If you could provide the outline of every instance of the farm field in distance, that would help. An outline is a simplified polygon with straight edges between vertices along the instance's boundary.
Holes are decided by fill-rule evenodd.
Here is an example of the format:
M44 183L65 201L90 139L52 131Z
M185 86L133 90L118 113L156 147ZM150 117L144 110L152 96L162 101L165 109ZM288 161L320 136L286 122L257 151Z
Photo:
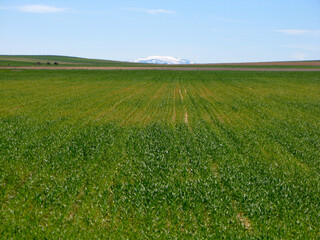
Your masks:
M0 70L0 236L5 239L16 238L29 239L92 238L159 238L272 239L318 239L320 235L320 72L155 71L33 70Z
M299 61L277 62L265 62L231 63L200 64L185 64L187 65L179 64L157 64L114 61L110 60L89 59L85 58L63 56L45 55L0 55L0 68L9 67L44 67L51 68L68 67L72 68L81 67L85 67L89 69L93 67L141 67L145 68L154 67L179 68L183 67L184 68L192 67L201 68L248 68L264 68L268 69L272 68L277 69L320 69L320 61ZM56 62L58 65L53 64ZM50 63L49 65L46 63ZM39 63L40 65L36 64Z

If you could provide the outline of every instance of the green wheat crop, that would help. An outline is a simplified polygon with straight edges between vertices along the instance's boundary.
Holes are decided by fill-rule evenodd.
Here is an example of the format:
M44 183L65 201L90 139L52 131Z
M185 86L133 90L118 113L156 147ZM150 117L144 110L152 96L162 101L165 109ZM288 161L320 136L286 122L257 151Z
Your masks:
M277 72L133 71L41 70L24 70L20 71L0 70L0 236L4 239L69 239L119 238L138 239L168 238L267 239L319 239L320 232L320 72Z

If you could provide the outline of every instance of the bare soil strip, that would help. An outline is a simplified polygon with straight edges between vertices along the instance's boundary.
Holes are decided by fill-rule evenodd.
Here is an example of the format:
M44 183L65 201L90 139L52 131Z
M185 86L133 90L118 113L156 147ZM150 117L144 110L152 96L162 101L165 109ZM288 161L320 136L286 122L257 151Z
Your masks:
M182 103L184 99L183 98L182 92L181 91L181 87L179 85L179 93L182 101Z
M288 72L286 71L295 72L303 72L320 71L320 69L313 69L281 68L243 68L239 67L239 68L235 67L229 68L231 67L90 67L84 66L80 67L74 66L49 67L44 66L27 66L23 67L0 67L0 70L5 69L18 70L16 69L25 70L160 70L183 71L271 71Z
M185 112L185 119L184 119L186 124L189 125L188 118L188 114L189 113Z

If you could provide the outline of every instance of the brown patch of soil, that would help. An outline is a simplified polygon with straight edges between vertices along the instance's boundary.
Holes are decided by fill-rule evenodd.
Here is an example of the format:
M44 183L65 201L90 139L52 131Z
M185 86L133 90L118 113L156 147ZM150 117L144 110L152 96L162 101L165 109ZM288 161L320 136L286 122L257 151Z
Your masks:
M252 225L250 220L246 217L245 218L244 214L241 212L237 214L237 218L240 222L243 227L247 230L251 230L252 228L252 226L250 225Z

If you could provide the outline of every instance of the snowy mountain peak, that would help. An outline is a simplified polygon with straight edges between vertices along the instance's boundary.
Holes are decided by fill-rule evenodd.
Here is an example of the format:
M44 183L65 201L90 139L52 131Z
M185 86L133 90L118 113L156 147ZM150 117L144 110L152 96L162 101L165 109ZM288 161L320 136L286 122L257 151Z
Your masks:
M189 60L185 59L181 59L169 56L149 56L151 57L141 58L134 60L134 62L140 63L144 63L161 64L192 64L194 63Z

